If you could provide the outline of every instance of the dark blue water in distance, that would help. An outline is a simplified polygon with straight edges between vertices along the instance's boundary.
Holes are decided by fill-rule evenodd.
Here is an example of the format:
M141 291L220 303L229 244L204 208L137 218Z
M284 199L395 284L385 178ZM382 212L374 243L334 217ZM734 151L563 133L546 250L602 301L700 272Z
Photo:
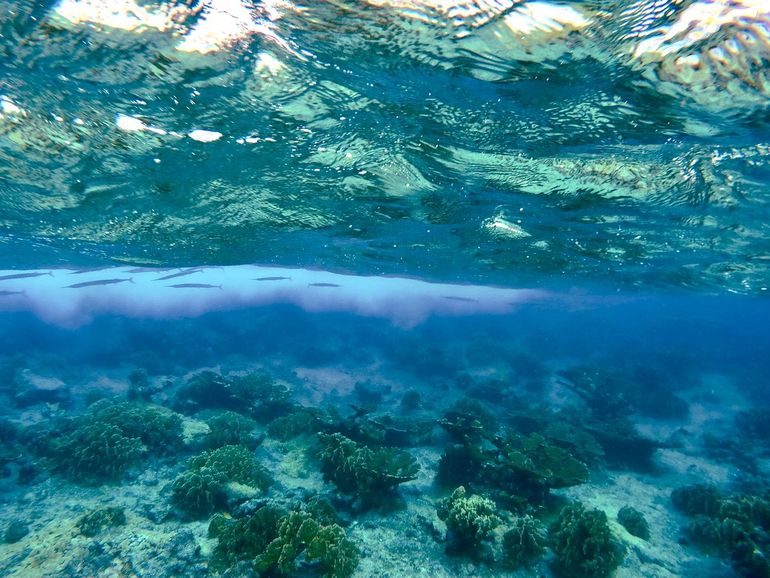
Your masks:
M0 575L16 578L325 577L770 578L770 202L770 6L763 0L499 0L170 0L0 1Z

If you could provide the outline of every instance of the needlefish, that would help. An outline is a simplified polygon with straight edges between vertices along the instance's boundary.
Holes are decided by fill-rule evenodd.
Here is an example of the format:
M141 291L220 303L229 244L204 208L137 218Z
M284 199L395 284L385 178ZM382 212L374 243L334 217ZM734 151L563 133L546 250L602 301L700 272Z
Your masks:
M42 272L22 273L5 275L0 277L0 281L9 280L31 278L46 275L53 276L53 273L49 271L50 272Z
M126 278L120 279L116 278L112 279L97 280L82 282L71 285L66 286L63 288L81 288L97 286L110 285L124 282L129 281L127 282L133 283L133 278L124 279Z

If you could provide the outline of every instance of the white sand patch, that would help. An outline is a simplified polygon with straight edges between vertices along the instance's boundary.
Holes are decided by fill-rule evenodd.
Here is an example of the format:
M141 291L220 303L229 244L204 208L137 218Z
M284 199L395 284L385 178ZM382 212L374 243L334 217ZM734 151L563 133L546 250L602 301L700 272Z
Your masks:
M65 382L58 378L36 374L26 368L20 373L20 377L23 383L34 389L48 391L53 391L61 389L65 387Z

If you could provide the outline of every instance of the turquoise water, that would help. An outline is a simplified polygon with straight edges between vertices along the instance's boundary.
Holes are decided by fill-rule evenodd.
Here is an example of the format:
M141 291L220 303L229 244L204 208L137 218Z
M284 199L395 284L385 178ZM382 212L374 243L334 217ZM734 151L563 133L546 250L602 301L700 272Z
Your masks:
M723 17L724 29L704 39L672 37L657 51L632 55L684 10L664 4L655 12L624 1L565 5L587 21L578 31L535 35L527 42L505 33L504 12L471 34L437 9L429 25L405 9L342 1L300 8L257 2L250 13L256 30L206 55L179 49L205 20L205 13L182 18L175 30L161 31L135 17L113 22L136 27L131 32L109 26L111 17L92 9L23 2L2 4L3 99L21 109L1 118L4 196L0 232L6 267L93 266L109 262L177 266L258 263L515 285L562 281L759 294L767 285L767 248L767 92L764 79L766 25L761 15L743 24L743 13ZM732 33L744 53L732 74L704 62L699 75L670 63L729 46ZM150 130L120 130L120 114L142 121ZM203 143L185 136L195 130L222 133L218 140ZM147 3L148 14L159 13L163 3Z
M601 578L770 576L769 400L770 346L768 181L770 174L770 11L763 0L589 0L578 2L411 0L260 1L255 0L0 2L0 575L16 577L496 577Z

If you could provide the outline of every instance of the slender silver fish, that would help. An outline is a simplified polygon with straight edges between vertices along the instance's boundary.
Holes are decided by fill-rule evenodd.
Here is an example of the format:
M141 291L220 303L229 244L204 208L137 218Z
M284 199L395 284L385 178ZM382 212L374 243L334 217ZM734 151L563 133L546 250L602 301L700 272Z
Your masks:
M64 288L82 288L87 287L108 285L120 283L128 281L128 282L133 283L133 278L123 279L119 279L110 279L89 281L78 283L71 285L63 287Z
M105 270L108 268L106 267L100 267L96 268L91 268L81 269L76 271L72 271L68 274L70 275L77 275L86 273L100 271Z
M26 295L26 291L18 291L0 290L0 297L3 297L22 294Z
M184 283L180 284L169 285L165 287L178 288L201 288L206 289L217 288L222 289L222 285L217 285L201 283Z
M326 283L322 282L320 283L312 283L308 284L308 286L317 287L341 287L340 285L332 283Z
M202 271L202 269L198 268L194 268L192 269L188 269L156 279L153 281L160 281L190 275Z
M49 271L50 272L41 272L25 273L13 274L2 276L0 276L0 281L7 280L21 279L28 278L36 277L46 275L53 276L53 273Z
M478 303L477 299L470 298L458 296L442 296L442 298L449 300L472 303Z
M127 271L127 272L135 274L137 273L160 272L168 271L174 268L169 268L147 267L140 267L138 268L134 268Z
M269 277L265 277L255 278L251 280L258 281L274 281L287 280L291 280L291 277L279 276L267 276Z

